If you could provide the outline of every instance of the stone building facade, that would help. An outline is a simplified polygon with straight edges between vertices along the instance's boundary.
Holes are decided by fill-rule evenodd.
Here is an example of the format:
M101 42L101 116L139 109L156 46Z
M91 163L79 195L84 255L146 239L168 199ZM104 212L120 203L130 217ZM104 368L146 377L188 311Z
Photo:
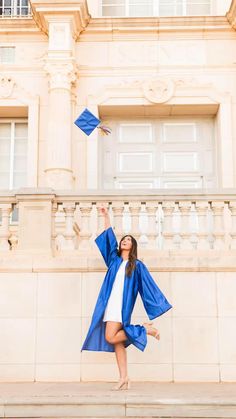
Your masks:
M236 381L236 339L233 334L236 312L234 297L236 286L236 201L235 197L236 177L236 101L235 84L236 34L235 30L236 2L216 0L143 1L55 0L13 1L0 3L0 204L1 214L0 237L0 327L3 343L0 348L0 380L5 381L60 381L115 380L117 373L113 354L80 352L105 271L104 265L94 244L94 238L103 228L103 221L99 214L99 206L105 202L109 206L113 225L118 238L125 232L131 232L138 238L140 255L173 305L173 310L155 321L161 332L161 343L151 340L144 354L133 348L128 349L130 375L133 380L173 381ZM98 128L88 137L72 123L86 107L111 128L112 134L103 137ZM133 316L133 322L141 322L147 318L139 300Z

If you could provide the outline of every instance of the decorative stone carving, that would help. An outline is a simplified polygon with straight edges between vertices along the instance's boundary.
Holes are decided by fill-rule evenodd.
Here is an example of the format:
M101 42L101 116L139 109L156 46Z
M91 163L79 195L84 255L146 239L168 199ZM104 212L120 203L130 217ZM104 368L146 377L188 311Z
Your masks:
M159 77L154 79L148 80L143 83L143 89L144 95L150 102L157 103L163 103L168 101L173 96L174 92L175 86L174 82L170 79L163 77Z
M3 98L7 98L11 96L12 94L15 83L13 79L10 77L4 76L0 78L0 97Z
M72 84L76 82L77 76L77 68L76 63L72 61L70 62L62 60L52 60L46 62L45 69L47 73L50 77L50 89L62 89L71 90Z

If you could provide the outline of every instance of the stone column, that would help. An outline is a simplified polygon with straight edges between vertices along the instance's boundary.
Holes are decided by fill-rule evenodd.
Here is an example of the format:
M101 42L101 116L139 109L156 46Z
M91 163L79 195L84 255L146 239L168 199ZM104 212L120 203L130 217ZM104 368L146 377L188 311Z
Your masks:
M49 78L48 126L47 145L47 156L45 173L48 186L57 189L72 189L73 185L72 160L72 152L71 148L72 134L72 87L76 80L77 70L74 55L74 41L72 36L71 23L70 19L51 17L48 18L49 24L49 48L45 68Z
M48 128L47 147L47 158L46 169L45 169L48 187L49 186L56 189L72 189L73 183L73 177L71 163L71 143L72 121L71 87L76 78L74 66L72 62L69 63L64 61L58 62L49 61L45 67L50 77L49 102Z

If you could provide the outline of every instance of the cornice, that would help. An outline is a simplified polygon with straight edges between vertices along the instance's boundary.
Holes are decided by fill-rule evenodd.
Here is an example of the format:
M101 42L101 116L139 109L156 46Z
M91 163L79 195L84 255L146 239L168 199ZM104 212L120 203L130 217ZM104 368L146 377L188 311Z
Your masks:
M227 19L231 26L235 31L236 27L236 0L232 0L230 8L227 14L226 15Z
M35 34L40 34L41 32L40 30L35 23L32 17L29 17L25 19L23 18L15 18L17 19L11 18L2 18L1 21L0 30L0 34L16 34L16 33L20 35L30 34L34 33Z
M56 19L66 17L72 18L73 26L73 36L76 40L82 31L86 28L90 19L86 0L66 0L68 1L60 0L30 0L33 17L37 25L44 33L48 34L48 20L52 19Z
M106 37L110 36L113 39L117 37L130 35L131 37L139 34L142 35L154 35L158 36L171 34L169 35L177 34L177 37L192 34L195 36L195 34L209 36L209 34L220 34L225 33L227 36L235 34L226 16L193 16L180 16L176 17L149 17L127 18L107 18L103 17L99 18L92 18L84 33L82 38L91 37L95 35Z
M9 34L38 34L43 33L48 34L48 18L59 18L65 16L72 18L74 38L77 40L82 31L83 33L80 37L80 41L87 40L94 40L95 35L97 40L106 39L113 40L121 38L129 39L143 37L164 37L189 38L190 35L193 38L201 36L203 38L221 38L223 34L225 38L235 38L236 20L236 0L233 0L229 12L224 16L207 16L203 17L199 16L192 17L188 16L170 17L108 18L107 17L91 18L88 11L86 0L67 0L69 1L56 0L53 2L49 0L31 0L31 4L33 16L28 18L6 19L8 18L1 19L0 33Z

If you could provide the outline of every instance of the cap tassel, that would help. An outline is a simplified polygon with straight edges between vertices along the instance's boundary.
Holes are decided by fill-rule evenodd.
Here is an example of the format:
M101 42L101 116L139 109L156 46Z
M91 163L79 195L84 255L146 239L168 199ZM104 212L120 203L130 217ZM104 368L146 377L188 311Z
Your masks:
M100 129L102 134L107 135L111 134L112 131L110 127L104 125L100 125L96 128Z

